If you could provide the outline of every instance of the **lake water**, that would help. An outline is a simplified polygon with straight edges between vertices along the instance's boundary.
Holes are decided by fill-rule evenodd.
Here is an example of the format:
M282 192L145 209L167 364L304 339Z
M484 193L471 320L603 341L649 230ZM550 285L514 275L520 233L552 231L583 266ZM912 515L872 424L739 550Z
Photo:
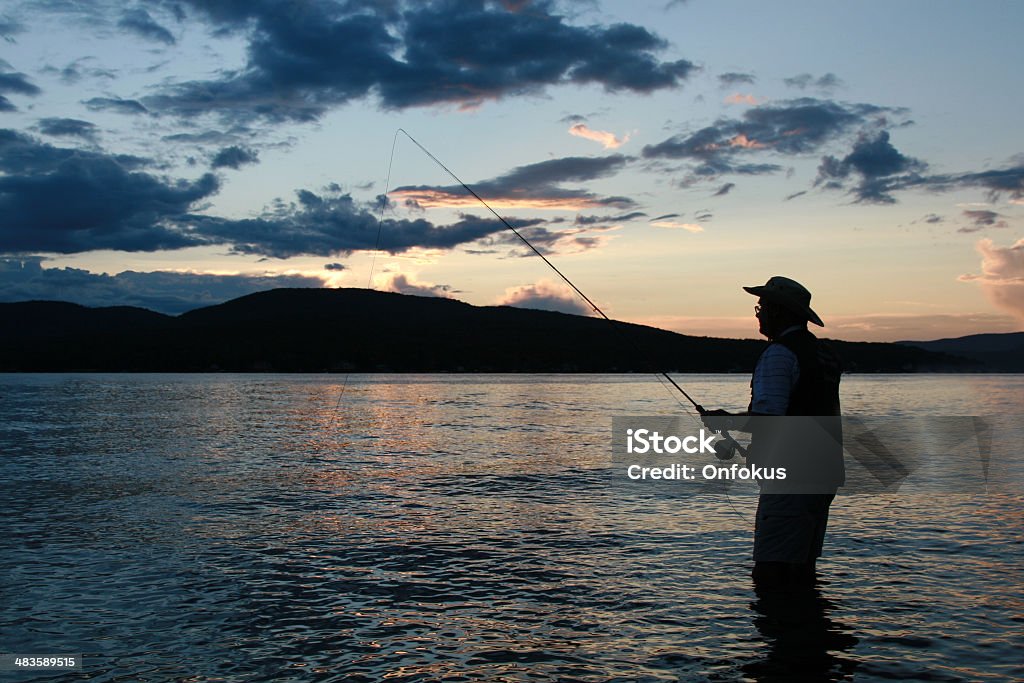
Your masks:
M736 495L669 497L615 484L609 472L612 417L679 413L680 404L656 379L633 376L489 376L81 375L0 375L0 652L84 654L81 673L4 673L13 680L176 681L636 681L833 680L1007 680L1024 678L1024 498L1018 488L940 496L906 493L838 497L833 506L819 590L785 596L756 595L749 579L754 498ZM1024 416L1024 376L847 376L842 389L846 414ZM684 388L707 407L745 408L748 377L679 376Z

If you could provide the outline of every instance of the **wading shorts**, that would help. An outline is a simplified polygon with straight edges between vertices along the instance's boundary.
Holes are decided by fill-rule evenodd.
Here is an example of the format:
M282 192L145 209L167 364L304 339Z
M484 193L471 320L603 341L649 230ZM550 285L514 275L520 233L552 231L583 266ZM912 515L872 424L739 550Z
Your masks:
M809 562L821 556L830 506L835 494L762 494L759 498L755 524L753 558L755 562L776 562L799 563Z

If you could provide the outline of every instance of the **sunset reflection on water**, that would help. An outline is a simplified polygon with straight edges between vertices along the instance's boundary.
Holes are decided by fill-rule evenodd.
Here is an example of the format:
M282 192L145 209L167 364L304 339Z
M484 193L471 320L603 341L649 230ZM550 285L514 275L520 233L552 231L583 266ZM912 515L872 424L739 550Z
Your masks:
M84 653L89 677L99 680L122 678L257 680L585 680L767 679L798 671L818 679L955 678L1004 680L1024 676L1019 663L1023 497L1007 493L936 496L901 493L837 498L821 569L827 580L817 591L783 600L754 593L748 577L754 498L748 495L667 495L616 486L609 472L612 415L679 414L681 406L652 379L623 376L6 376L2 377L4 508L9 527L0 564L6 604L0 610L5 648L14 652L46 649ZM867 377L844 379L845 410L852 413L971 414L967 406L998 415L1021 415L1024 377ZM747 377L693 376L682 380L708 404L736 408L745 402Z

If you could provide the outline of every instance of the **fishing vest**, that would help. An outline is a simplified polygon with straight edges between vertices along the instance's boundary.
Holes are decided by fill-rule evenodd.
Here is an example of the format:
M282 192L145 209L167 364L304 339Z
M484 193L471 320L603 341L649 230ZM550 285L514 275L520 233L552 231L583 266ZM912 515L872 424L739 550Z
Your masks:
M842 369L840 360L830 345L817 339L811 332L801 328L790 333L773 342L783 345L796 356L799 366L799 377L791 395L786 415L797 416L841 416L839 388Z
M776 423L781 418L764 418L770 426L757 430L752 447L756 458L770 464L787 466L791 477L784 483L767 482L762 488L763 493L782 492L832 493L845 482L839 388L841 373L841 361L828 343L819 340L807 329L799 329L788 333L770 343L783 345L796 356L799 366L798 380L791 393L786 416L798 416L807 419L795 422Z

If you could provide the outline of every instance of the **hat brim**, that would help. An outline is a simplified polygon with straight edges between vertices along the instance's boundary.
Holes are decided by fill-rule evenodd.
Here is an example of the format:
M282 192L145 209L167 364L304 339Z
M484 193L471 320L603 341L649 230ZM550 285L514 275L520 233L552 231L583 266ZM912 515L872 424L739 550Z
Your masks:
M763 286L742 287L745 291L749 293L785 307L789 310L804 316L806 320L820 327L824 327L824 324L820 317L808 306L804 305L797 301L785 296L776 290Z

